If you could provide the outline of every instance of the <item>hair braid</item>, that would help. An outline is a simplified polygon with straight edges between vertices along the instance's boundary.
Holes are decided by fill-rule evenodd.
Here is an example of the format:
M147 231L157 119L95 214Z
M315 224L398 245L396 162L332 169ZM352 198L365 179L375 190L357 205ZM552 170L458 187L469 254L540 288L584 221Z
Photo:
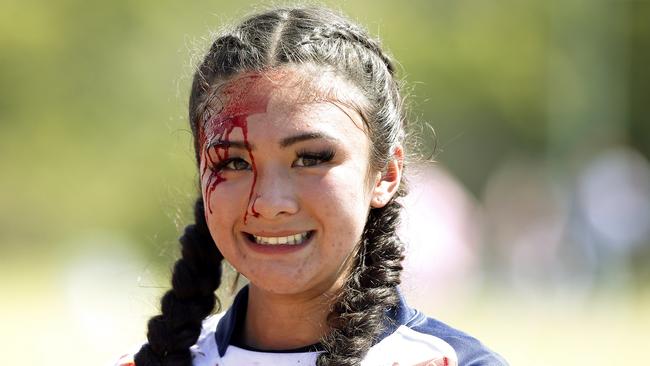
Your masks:
M394 67L390 57L383 51L379 43L375 40L367 36L363 30L356 26L350 23L337 23L314 28L312 32L304 37L302 41L297 45L307 45L312 43L316 43L334 39L338 39L349 42L358 44L369 50L380 58L391 75L395 72Z
M203 201L200 197L194 205L195 224L188 225L180 239L182 257L175 263L172 278L172 289L166 292L161 301L161 314L151 318L148 324L148 341L134 357L137 366L187 366L191 365L191 356L189 348L197 341L203 319L211 313L217 302L215 291L221 283L221 261L223 257L217 248L209 232L205 218Z
M397 306L399 299L396 287L400 282L404 247L395 232L398 225L401 205L393 198L386 206L371 210L359 247L353 268L329 316L330 325L335 329L321 341L326 351L320 355L317 362L317 366L334 365L342 365L355 366L359 364L384 329L387 321L386 315L387 311ZM406 190L402 189L398 195L403 195Z

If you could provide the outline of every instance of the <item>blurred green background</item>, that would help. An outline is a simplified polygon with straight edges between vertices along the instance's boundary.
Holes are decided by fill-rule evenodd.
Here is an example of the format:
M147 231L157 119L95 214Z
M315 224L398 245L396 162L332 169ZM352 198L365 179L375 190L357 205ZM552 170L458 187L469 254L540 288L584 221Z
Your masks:
M436 1L360 1L324 2L344 11L378 36L399 62L400 75L407 81L413 131L421 131L421 150L426 156L434 150L427 124L437 132L436 164L413 164L405 233L411 253L403 285L411 301L432 315L479 337L515 365L608 365L614 363L644 364L650 326L650 109L650 1L500 1L440 0ZM157 311L157 297L167 286L170 265L177 254L177 238L197 191L190 132L184 116L192 66L208 46L211 32L254 9L247 1L158 1L2 0L0 12L0 319L4 363L74 365L106 364L142 343L146 319Z

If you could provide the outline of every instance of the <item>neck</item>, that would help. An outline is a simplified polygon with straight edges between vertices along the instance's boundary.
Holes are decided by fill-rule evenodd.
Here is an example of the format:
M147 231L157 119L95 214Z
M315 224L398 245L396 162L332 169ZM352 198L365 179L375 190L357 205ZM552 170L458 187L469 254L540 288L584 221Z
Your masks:
M252 285L250 285L245 324L244 341L247 345L257 349L268 350L284 350L298 348L318 343L321 337L328 333L330 328L327 323L327 318L335 291L330 291L313 296L281 295L270 293Z

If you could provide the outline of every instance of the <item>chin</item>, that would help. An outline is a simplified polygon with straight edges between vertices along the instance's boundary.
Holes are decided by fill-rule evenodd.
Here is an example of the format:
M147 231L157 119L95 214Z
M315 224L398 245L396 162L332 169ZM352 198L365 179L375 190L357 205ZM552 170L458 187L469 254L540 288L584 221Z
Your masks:
M250 281L250 285L258 289L272 294L281 295L295 295L305 291L304 284L298 284L293 281L279 280L273 281L270 276L262 281Z
M311 297L319 295L328 292L333 287L333 282L329 281L314 282L305 281L303 276L303 281L297 281L296 278L301 278L295 275L291 276L266 276L258 280L249 278L251 286L268 293L276 295L285 295L289 296L296 295L307 295Z

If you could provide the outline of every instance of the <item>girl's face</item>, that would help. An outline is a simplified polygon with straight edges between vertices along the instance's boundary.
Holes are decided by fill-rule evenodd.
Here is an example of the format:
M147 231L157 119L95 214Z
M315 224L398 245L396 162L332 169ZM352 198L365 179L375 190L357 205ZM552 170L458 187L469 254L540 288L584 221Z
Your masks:
M333 288L345 274L348 262L362 234L379 175L369 173L369 141L361 116L351 108L318 97L320 85L352 95L355 91L338 78L319 76L307 83L296 82L296 71L260 75L249 75L230 82L219 92L221 105L213 115L206 116L200 139L201 149L200 172L208 226L219 249L234 268L248 278L253 286L272 293L317 295Z

